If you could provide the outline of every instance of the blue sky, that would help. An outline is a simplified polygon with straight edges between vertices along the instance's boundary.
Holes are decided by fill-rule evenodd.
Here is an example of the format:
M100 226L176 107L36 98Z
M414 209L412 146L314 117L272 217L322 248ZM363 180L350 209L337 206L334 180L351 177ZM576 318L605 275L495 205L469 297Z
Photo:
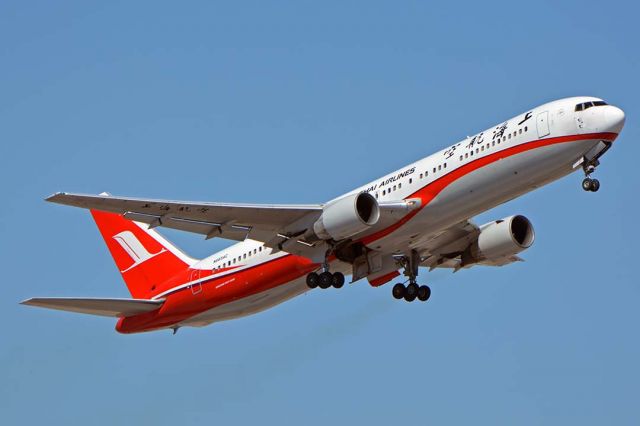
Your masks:
M638 424L639 369L637 249L639 99L638 8L631 2L564 1L560 2L224 2L1 2L0 7L0 182L4 202L0 214L2 271L0 370L0 422L6 424L50 422L56 424L244 424L256 422L315 425L352 423L461 424ZM542 102L573 95L597 95L627 111L627 126L596 174L603 186L597 194L582 192L578 173L480 216L480 223L516 213L526 214L536 227L537 239L523 263L501 268L420 274L434 292L428 304L393 301L388 287L373 289L364 282L335 291L315 291L259 315L206 328L126 336L116 334L113 320L18 306L19 301L32 296L129 296L87 211L47 204L42 199L56 190L212 201L305 203L325 201ZM193 256L205 256L229 244L174 232L164 233Z

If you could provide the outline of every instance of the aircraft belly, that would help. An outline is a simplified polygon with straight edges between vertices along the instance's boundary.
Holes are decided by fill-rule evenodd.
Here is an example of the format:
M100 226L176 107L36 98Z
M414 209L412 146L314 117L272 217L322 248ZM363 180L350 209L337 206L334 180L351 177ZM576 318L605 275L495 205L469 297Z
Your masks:
M284 302L309 290L306 285L304 277L300 278L262 292L222 305L216 307L194 316L180 323L181 326L205 326L215 322L224 321L254 314L270 308Z

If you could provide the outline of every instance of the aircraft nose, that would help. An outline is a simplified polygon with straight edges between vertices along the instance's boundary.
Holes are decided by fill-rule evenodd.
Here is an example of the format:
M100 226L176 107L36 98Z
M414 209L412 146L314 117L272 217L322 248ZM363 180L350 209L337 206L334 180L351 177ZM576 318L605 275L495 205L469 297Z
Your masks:
M607 131L616 133L620 133L624 125L625 121L625 115L623 111L619 107L608 105L605 114L605 118Z

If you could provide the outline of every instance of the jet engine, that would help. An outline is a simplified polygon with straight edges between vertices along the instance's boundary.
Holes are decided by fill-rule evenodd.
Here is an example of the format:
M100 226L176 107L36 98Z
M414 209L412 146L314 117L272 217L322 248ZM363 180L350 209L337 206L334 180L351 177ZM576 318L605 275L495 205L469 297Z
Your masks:
M380 209L376 199L370 193L362 192L344 197L324 206L322 214L318 220L312 225L313 232L317 238L324 240L332 239L338 241L347 238L364 231L376 224L380 216Z
M515 255L528 248L533 244L535 237L534 229L530 221L525 217L521 215L516 215L482 225L477 239L465 252L462 257L462 264L485 263L499 265L509 263L517 259Z

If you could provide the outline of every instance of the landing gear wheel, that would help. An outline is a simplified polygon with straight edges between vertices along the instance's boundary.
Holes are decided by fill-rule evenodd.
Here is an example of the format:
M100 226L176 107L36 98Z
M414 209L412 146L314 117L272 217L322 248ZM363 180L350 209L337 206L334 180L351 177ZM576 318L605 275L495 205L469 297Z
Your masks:
M336 272L332 274L332 284L334 288L340 288L344 285L345 279L344 275L340 272Z
M398 283L394 285L392 290L392 294L394 298L399 300L404 298L406 291L404 284L400 283Z
M405 300L409 302L415 300L418 294L418 292L419 288L417 284L413 283L412 283L407 286L405 294Z
M329 288L333 283L333 275L329 272L326 272L326 271L319 274L318 285L320 288L325 289Z
M412 302L416 299L416 295L412 295L406 294L405 293L404 300L408 302Z
M599 180L595 179L592 179L591 182L591 186L590 190L593 192L597 192L598 191L600 187L600 183Z
M429 286L423 285L424 286L420 286L418 290L417 297L420 301L426 301L430 298L431 292L431 290Z
M306 282L307 286L311 289L318 287L319 277L318 273L312 272L308 274L306 278Z
M588 191L592 191L593 182L592 179L591 179L587 177L582 182L582 186L583 190Z

